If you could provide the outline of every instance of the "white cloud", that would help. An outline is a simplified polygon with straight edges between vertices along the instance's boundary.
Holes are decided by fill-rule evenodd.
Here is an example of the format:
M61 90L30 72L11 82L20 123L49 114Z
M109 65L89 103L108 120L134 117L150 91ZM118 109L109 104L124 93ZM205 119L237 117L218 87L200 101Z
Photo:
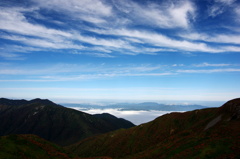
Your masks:
M76 66L72 64L56 64L54 65L44 65L38 66L38 68L37 69L35 65L28 65L16 66L9 65L5 66L1 66L0 73L2 75L33 75L54 74L61 73L72 72L76 72L76 70L83 68L84 70L84 67L78 66Z
M239 47L234 46L212 47L205 42L215 42L222 43L239 44L239 35L222 35L210 36L194 33L195 34L180 35L185 40L174 39L163 34L151 31L132 29L126 27L137 24L154 25L165 28L188 28L190 17L194 18L195 14L196 8L191 1L182 1L169 3L159 3L147 2L143 5L132 1L113 1L113 5L118 8L119 12L124 12L126 15L119 14L107 1L93 0L71 0L67 2L63 0L55 0L51 1L43 0L40 1L32 0L37 7L20 8L22 7L1 8L0 19L0 29L8 32L12 34L2 34L0 37L6 39L19 42L33 48L40 50L55 49L74 49L69 53L78 54L85 54L100 57L116 57L116 54L136 55L143 54L155 55L159 52L168 52L172 51L217 53L231 51L235 52L239 51ZM99 30L91 26L81 28L77 28L66 30L62 30L54 28L50 28L42 24L32 21L27 18L27 14L39 15L41 19L48 19L39 13L40 9L47 9L50 11L56 11L62 14L66 14L76 22L76 18L87 20L92 23L107 23L107 27L102 25L98 25ZM88 35L83 34L84 30L94 32ZM193 42L189 40L203 40L204 42ZM149 44L149 47L144 46L140 47L138 45ZM112 35L107 37L98 35ZM85 43L89 44L94 46L86 46ZM10 55L12 51L8 51ZM32 48L31 52L35 51Z
M208 35L204 33L183 33L178 35L181 37L186 38L192 40L201 40L207 42L215 42L219 43L236 44L240 44L240 35L236 34L235 35L229 34L220 34L212 35Z
M240 23L240 5L237 5L236 8L234 10L236 14L235 18L237 22ZM238 28L238 29L240 29ZM238 31L240 31L238 30Z
M189 66L180 64L164 65L150 65L146 64L137 66L138 65L123 65L119 66L115 65L102 65L88 64L84 65L72 64L58 64L54 65L47 65L38 69L32 66L26 65L20 68L14 67L8 65L7 67L3 66L0 70L0 75L4 75L7 77L1 81L23 81L42 82L65 81L81 81L99 79L109 79L123 77L151 77L172 76L176 76L182 73L208 73L231 72L239 72L240 69L236 68L206 69L184 69L178 70L179 67L184 68ZM195 64L191 66L198 67L224 67L235 66L232 64L226 64L222 63L218 64L210 63L203 63L199 64ZM11 79L11 75L25 75L18 80Z
M234 8L235 7L234 2L237 0L215 0L213 5L210 6L208 10L209 16L214 17L215 17L222 14L227 10L230 8Z
M60 64L51 66L49 65L41 67L41 69L36 69L34 66L26 65L21 68L17 67L7 66L8 67L3 66L0 70L0 75L3 75L7 78L4 78L0 81L20 81L24 82L28 81L35 82L43 82L66 81L82 81L98 79L107 79L123 77L140 77L167 76L174 75L177 73L168 72L161 66L142 65L138 66L134 65L116 66L112 65L113 66L97 65L77 65ZM18 79L12 79L13 75L18 76L23 76Z
M77 33L63 31L49 28L41 25L35 24L30 23L26 18L22 12L22 8L12 8L10 9L2 9L0 16L0 29L8 31L14 33L22 35L23 36L15 35L2 35L1 38L17 41L36 47L44 48L63 49L67 48L74 49L80 49L84 48L80 45L73 44L71 40L77 40L95 45L110 47L121 48L128 46L127 42L120 40L108 39L104 39L86 36L81 35L75 31L73 31Z
M35 81L43 80L41 81L45 82L50 81L48 82L55 81L79 81L83 80L100 79L112 78L121 77L135 77L142 76L140 77L147 76L165 76L174 75L177 73L165 72L167 73L163 72L165 73L101 73L87 74L83 74L72 76L67 76L69 77L63 76L44 76L38 77L40 78Z
M9 45L3 45L1 48L0 46L0 50L5 51L9 53L13 53L11 52L18 53L28 53L34 51L38 51L43 50L38 48L25 46L15 45L11 45L7 44Z
M109 39L105 39L93 37L87 36L83 36L79 34L75 34L73 35L74 37L72 38L80 41L86 42L90 44L104 46L108 47L121 48L126 48L130 45L125 41L121 40Z
M136 2L130 1L115 1L117 0L113 1L116 8L120 11L125 13L131 19L133 23L138 23L146 25L151 25L163 28L176 28L174 27L188 28L189 26L189 16L190 14L193 18L195 13L195 8L191 2L189 1L184 1L173 3L166 2L161 4L157 3L151 3L141 4L141 5Z
M225 69L215 69L201 70L179 70L176 72L183 73L217 73L232 72L240 72L240 69L231 68L227 68Z
M70 39L72 35L71 33L66 32L59 30L48 28L44 26L37 24L33 24L28 21L22 12L27 10L24 10L20 8L13 8L9 9L2 9L0 13L0 29L8 31L17 34L17 35L11 34L13 35L4 34L0 36L1 38L10 39L8 40L18 41L31 46L43 48L63 49L66 48L80 49L84 48L80 45L76 45L72 43ZM31 9L28 10L32 11Z
M84 47L78 44L75 44L71 41L76 41L88 43L93 45L106 47L109 48L128 49L132 49L132 48L125 39L125 41L117 39L110 39L98 38L91 36L84 36L78 33L78 31L64 31L50 28L37 24L33 24L28 21L25 16L23 12L34 10L29 8L29 10L20 8L12 8L10 9L2 9L0 16L0 29L8 31L16 34L17 35L11 34L13 35L4 34L0 37L6 39L20 42L34 47L38 47L44 49L50 48L51 49L83 49ZM92 55L109 57L110 56L105 54L99 53L93 53ZM90 49L92 48L87 48Z
M48 65L42 66L38 68L34 68L36 67L31 65L26 65L21 67L7 66L2 66L0 70L0 75L4 75L8 77L0 81L24 81L41 82L64 81L77 81L99 79L105 79L123 77L139 77L150 76L148 77L155 76L165 76L174 75L174 73L164 71L163 66L158 65L152 66L154 65L124 65L120 66L114 65L108 66L110 65L102 65L88 64L84 65L72 64L58 64L54 65ZM19 80L11 79L12 75L18 76L23 75ZM65 76L67 72L68 76Z
M211 47L206 44L207 43L199 42L193 42L185 40L178 40L170 38L164 35L159 33L146 31L142 30L117 29L108 30L98 29L90 29L90 31L100 34L111 35L118 36L118 38L124 38L129 41L129 45L121 45L126 47L126 48L130 51L136 52L132 54L141 53L145 53L145 55L148 51L150 54L153 53L158 52L162 52L166 51L168 52L180 50L185 51L197 52L198 51L203 52L214 53L218 53L228 51L228 47ZM214 41L233 43L239 43L238 36L232 36L230 37L222 35L214 38L210 39L205 35L198 34L194 33L196 34L188 34L186 35L182 34L179 36L192 40L209 40ZM130 43L133 43L146 43L159 48L143 48L139 49L135 47L131 47Z
M234 46L228 46L221 48L226 51L227 53L227 51L234 52L240 52L240 47Z
M0 17L0 29L9 31L15 33L21 34L24 35L40 37L50 39L54 39L64 37L69 37L72 35L71 34L59 30L46 28L46 27L41 25L35 24L33 24L29 22L28 21L22 12L23 12L21 8L10 8L12 9L6 8L1 8ZM31 8L30 11L32 11Z
M240 44L240 40L238 39L240 39L240 35L219 35L215 36L210 38L209 37L210 41L215 42L224 43L239 44Z
M39 48L35 50L42 49L81 49L85 48L83 46L74 44L70 41L63 39L59 40L55 39L55 41L53 40L38 38L34 38L23 36L14 36L16 35L10 36L6 35L1 37L9 40L18 41L24 44L26 44L33 47L35 47Z
M40 0L31 0L38 4L39 7L51 10L57 11L62 14L64 14L72 18L85 20L90 22L93 23L101 23L106 22L104 18L112 15L112 7L109 5L100 0L67 0L69 1L61 0L51 0L53 1L44 0L38 1Z
M186 65L183 64L173 64L172 67L182 67Z
M223 51L221 50L212 48L208 46L204 43L191 42L184 40L183 41L172 39L164 35L157 33L138 30L118 29L113 30L109 31L105 30L99 30L95 29L91 31L94 31L100 34L106 34L122 36L139 39L147 43L160 47L164 47L177 49L187 51L195 51L206 52L215 53Z
M85 53L77 52L72 53L75 54L81 55L82 54L96 57L109 58L113 58L116 57L112 55L107 53L93 52L83 52Z
M25 58L21 57L21 55L13 53L1 52L0 53L0 57L11 60L22 60Z
M169 9L170 13L173 18L172 20L178 23L180 27L181 26L182 26L186 28L189 26L189 15L192 15L194 19L195 9L193 5L193 4L188 1L185 1L184 3L177 7L174 7Z
M218 2L223 3L227 5L229 5L233 4L236 0L215 0L215 2Z
M97 114L108 113L113 115L119 118L123 118L132 122L137 125L143 124L144 123L149 122L162 115L169 113L172 113L169 111L152 111L154 110L148 111L122 111L119 109L91 109L87 110L76 107L71 107L74 109L78 110L91 114Z
M197 64L193 65L196 67L223 67L232 65L230 64L214 64L206 63L206 62L201 64Z
M225 8L221 6L217 5L212 6L209 10L209 16L214 17L221 14L225 11Z

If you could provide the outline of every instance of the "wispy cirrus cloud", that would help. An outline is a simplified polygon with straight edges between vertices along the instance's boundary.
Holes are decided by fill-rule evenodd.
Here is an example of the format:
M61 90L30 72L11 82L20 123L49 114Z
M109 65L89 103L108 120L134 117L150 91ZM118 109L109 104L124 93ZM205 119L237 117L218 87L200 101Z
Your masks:
M37 6L41 8L59 12L61 14L65 13L63 14L66 16L77 19L77 20L81 19L92 23L105 23L106 21L104 18L112 15L112 7L106 3L102 1L96 0L80 0L82 1L76 0L65 1L63 0L56 0L52 1L44 0L39 1L37 0L32 0L33 2L37 4Z
M178 36L188 39L193 40L199 40L207 42L211 42L227 44L240 44L240 35L226 34L217 34L213 35L202 33L196 33L192 32L194 33L182 33Z
M224 73L229 72L240 72L240 69L236 68L228 68L224 69L211 69L199 70L195 69L194 71L194 69L190 70L179 70L176 72L181 73L202 73L200 74L205 73L222 73L226 72Z
M87 64L83 65L75 64L59 63L61 64L49 65L44 65L41 67L36 69L34 65L27 65L19 67L8 65L7 66L3 64L3 65L0 64L1 67L0 72L1 75L45 75L49 74L68 73L73 73L94 75L95 74L104 75L124 74L128 74L135 73L136 76L140 74L144 74L144 72L148 72L160 70L166 66L158 65L151 65L147 64L137 65L119 65L121 66L115 65Z
M214 0L213 3L214 3L211 7L210 6L208 11L209 15L209 16L214 17L215 17L222 14L223 13L228 9L234 7L234 2L237 0Z
M41 76L37 78L40 78L35 81L39 81L45 82L50 81L81 81L97 79L107 79L111 78L128 77L146 77L159 76L157 77L163 76L167 76L174 75L177 73L173 73L167 72L168 73L163 72L165 73L106 73L90 74L86 74L71 76L65 77L67 76ZM32 79L33 82L36 80Z
M11 7L11 9L9 8L1 8L0 18L1 22L0 25L0 29L5 30L10 32L28 36L32 36L50 39L54 39L64 37L69 37L72 35L68 33L63 31L50 28L38 24L34 24L28 21L25 15L26 14L35 11L35 8L30 8L28 9L16 7Z
M222 67L231 66L231 64L223 64L225 63L217 64L213 64L205 62L201 64L195 64L192 66L201 67Z
M16 41L17 41L23 44L33 47L37 47L38 49L38 50L55 49L59 50L62 49L80 49L85 48L81 45L73 44L72 42L64 39L58 40L57 39L53 40L38 38L29 37L21 36L15 36L17 35L12 36L6 35L8 36L3 36L1 37L9 40Z
M11 65L1 65L0 74L2 77L1 81L4 82L12 81L33 82L43 82L66 81L85 81L101 79L118 79L124 77L134 77L138 78L151 77L162 77L166 76L173 77L173 76L177 77L181 75L186 73L190 74L195 73L203 74L210 73L219 73L240 72L239 65L232 64L216 63L200 63L202 64L182 65L184 64L161 65L151 65L147 64L137 65L107 65L103 64L99 65L93 64L84 65L72 64L61 64L49 66L45 66L40 69L37 69L32 66L26 65L21 68L17 67L11 67ZM207 69L196 69L197 66L199 68L204 67ZM15 76L20 78L16 80ZM213 70L212 67L216 67Z
M77 35L73 35L72 39L81 41L97 46L102 46L117 48L125 48L130 47L128 42L124 40L120 39L116 39L110 38L106 39L93 37L87 36L83 36L79 34L75 34Z
M15 7L11 10L5 9L1 12L0 20L5 22L0 24L0 29L10 32L15 33L12 35L4 34L0 37L8 40L17 41L26 45L39 48L40 49L71 49L82 50L82 53L84 53L84 47L88 50L92 50L92 47L85 47L80 43L87 43L96 46L102 46L97 51L99 53L91 53L88 51L85 53L88 54L89 53L93 55L105 57L111 57L113 56L105 53L106 52L101 50L108 50L108 52L112 52L112 50L118 49L119 53L123 49L127 49L128 54L138 54L139 50L133 46L126 40L118 38L98 38L95 36L91 36L81 35L77 30L65 31L57 29L49 28L45 26L38 24L34 24L27 20L25 11L26 12L34 11L38 9L24 9ZM74 41L79 41L76 43L72 42ZM17 22L18 26L15 25Z
M131 21L133 23L148 25L151 25L164 28L173 28L177 27L184 28L188 28L189 26L189 20L195 16L195 8L193 4L189 1L169 2L154 3L140 4L136 2L123 0L125 1L120 1L114 0L113 3L116 8L121 12L125 13Z
M198 19L198 6L193 2L188 0L178 1L154 2L147 2L141 3L134 1L118 1L84 0L80 1L76 0L71 0L67 2L60 0L49 1L43 0L39 1L35 0L30 0L28 5L21 4L10 6L2 6L0 16L0 28L3 32L0 36L3 40L11 41L17 45L35 49L29 50L29 52L42 51L58 51L62 49L69 49L69 53L82 55L82 54L100 57L111 58L121 54L128 55L137 55L141 54L156 55L160 52L197 52L212 53L239 52L239 35L227 34L219 34L211 35L208 33L194 33L194 24ZM10 59L21 55L13 49L9 49L2 54L2 57ZM224 0L216 0L215 4L223 4L233 7L236 1ZM163 31L155 31L155 29L162 29L171 30L179 34L175 36L170 36ZM50 13L54 15L54 20L45 13ZM218 43L218 45L213 45L208 42ZM220 45L224 43L229 45L225 46ZM9 52L9 56L3 55ZM236 15L238 12L235 6ZM73 25L68 26L68 23Z
M142 65L110 65L112 66L106 65L101 65L91 64L87 65L69 64L57 64L59 65L45 66L45 65L40 69L33 66L26 65L21 67L21 68L9 65L8 66L2 65L0 70L0 74L2 77L1 81L4 82L12 81L27 82L27 81L32 82L42 82L63 81L81 81L101 79L109 79L125 77L155 77L175 75L175 73L169 72L163 69L168 66L156 65L150 65L146 64ZM15 77L20 77L17 81Z
M185 40L178 40L170 38L162 34L157 33L153 32L138 30L121 29L111 30L111 32L110 32L107 30L101 30L95 29L91 31L93 31L100 34L114 35L137 39L153 45L154 46L163 47L187 51L196 51L207 52L212 53L221 52L222 50L216 48L212 48L207 45L208 44L197 42L192 42Z
M13 53L4 52L0 52L0 57L7 59L16 60L22 60L25 58L21 57L21 55Z
M165 76L176 75L176 73L140 73L136 74L132 73L125 73L120 74L114 73L110 73L106 74L86 74L71 76L72 75L65 77L67 76L62 75L54 76L50 75L48 76L44 76L26 77L18 79L0 79L1 82L52 82L71 81L86 81L100 79L106 79L124 77L158 77Z
M18 41L24 44L29 45L25 48L33 47L37 47L36 51L38 47L38 50L49 48L58 49L70 48L73 49L81 49L82 47L81 45L73 44L69 39L72 35L71 33L64 31L47 27L39 24L34 24L28 21L25 15L26 13L24 12L30 12L35 11L35 8L24 9L22 8L16 7L14 8L8 9L4 8L1 10L0 17L0 29L12 33L12 35L6 34L2 34L0 37L4 39L15 41ZM33 48L32 51L34 51ZM16 48L16 43L15 46Z

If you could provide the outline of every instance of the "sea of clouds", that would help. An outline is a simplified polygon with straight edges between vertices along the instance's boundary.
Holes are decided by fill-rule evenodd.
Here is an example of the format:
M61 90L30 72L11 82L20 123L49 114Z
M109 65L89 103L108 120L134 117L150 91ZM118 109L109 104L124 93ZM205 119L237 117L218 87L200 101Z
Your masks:
M147 111L142 110L140 111L129 110L113 109L89 109L77 107L71 107L71 108L90 114L97 114L108 113L113 115L119 118L123 118L130 121L136 125L139 125L144 123L149 122L162 115L169 113L171 113L171 111L157 111L153 110Z

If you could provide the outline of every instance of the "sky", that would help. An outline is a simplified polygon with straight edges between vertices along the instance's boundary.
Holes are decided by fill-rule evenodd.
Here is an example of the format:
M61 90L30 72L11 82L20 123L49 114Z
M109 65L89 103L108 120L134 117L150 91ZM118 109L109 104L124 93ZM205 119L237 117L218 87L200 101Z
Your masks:
M89 102L98 100L125 101L133 100L138 101L178 100L203 101L226 101L240 96L240 1L232 0L95 0L0 0L0 97L21 99L46 98L58 102Z

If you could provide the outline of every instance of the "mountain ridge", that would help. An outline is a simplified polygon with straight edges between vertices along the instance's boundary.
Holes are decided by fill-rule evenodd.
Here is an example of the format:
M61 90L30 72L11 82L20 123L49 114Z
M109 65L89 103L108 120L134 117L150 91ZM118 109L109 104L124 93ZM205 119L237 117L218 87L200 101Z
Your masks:
M104 120L98 117L82 112L72 109L63 107L48 100L42 100L38 98L29 101L23 100L10 100L2 98L0 100L0 136L11 134L34 134L39 136L45 139L55 143L63 146L71 144L80 140L84 138L122 128L128 128L134 126L131 122L127 121L122 122L122 120L117 118L115 119L119 123L113 123L111 119L104 118Z
M120 130L85 139L74 145L68 147L69 150L83 157L108 156L113 158L130 159L136 159L171 158L214 158L218 159L223 158L240 158L239 148L240 150L240 120L239 116L240 112L240 99L238 98L227 102L219 108L208 108L180 113L174 113L166 114L157 118L151 122L144 124L125 130Z

